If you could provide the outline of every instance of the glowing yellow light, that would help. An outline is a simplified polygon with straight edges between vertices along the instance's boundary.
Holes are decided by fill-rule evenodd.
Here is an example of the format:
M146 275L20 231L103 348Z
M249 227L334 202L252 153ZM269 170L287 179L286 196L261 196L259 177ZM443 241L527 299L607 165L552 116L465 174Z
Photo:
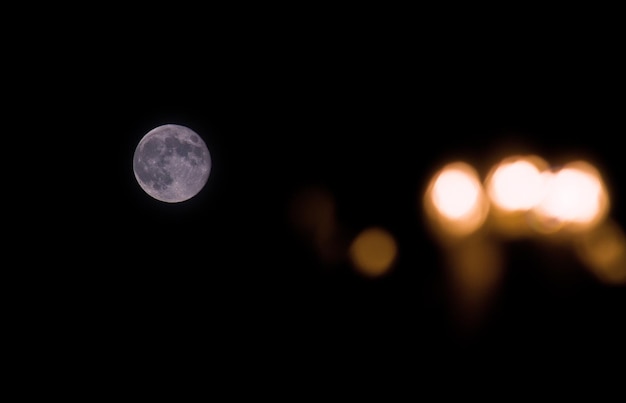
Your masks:
M470 174L466 171L453 168L442 172L437 178L433 190L433 199L438 210L445 216L452 219L457 219L462 217L471 213L479 196L480 186L477 180Z
M391 268L396 258L397 252L397 248L396 241L390 233L382 228L372 227L361 232L354 240L350 247L349 254L354 266L358 272L369 277L378 277L388 272Z
M541 168L538 163L528 158L514 157L505 160L497 166L487 181L487 191L493 203L502 210L509 211L526 211L532 208L540 202L546 193L547 177L541 173Z
M608 209L608 194L601 178L596 169L584 162L577 162L567 165L553 174L546 173L547 180L547 190L545 196L533 211L542 219L570 225L570 228L589 228L600 221L605 216Z
M424 202L426 211L430 218L437 227L447 233L457 235L466 235L478 229L484 222L488 208L481 183L477 173L471 166L463 162L456 162L444 166L431 180L426 192Z
M566 169L551 177L550 184L546 197L542 202L539 207L543 214L565 221L586 222L592 219L597 212L599 205L598 197L600 190L600 186L597 180L582 172Z
M579 257L599 280L609 284L626 284L626 236L623 231L616 223L611 221L603 224L584 234L577 240L576 247L576 251Z

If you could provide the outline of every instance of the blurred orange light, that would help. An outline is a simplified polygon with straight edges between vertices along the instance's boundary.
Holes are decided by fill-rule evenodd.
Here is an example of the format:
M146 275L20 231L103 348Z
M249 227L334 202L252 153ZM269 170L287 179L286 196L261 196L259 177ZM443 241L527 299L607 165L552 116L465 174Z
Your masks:
M565 166L555 173L545 173L547 180L547 190L544 197L534 210L541 220L569 224L570 228L587 229L596 224L605 217L608 209L608 194L598 171L587 163L578 161Z
M292 225L303 235L315 239L325 238L329 236L335 221L335 203L332 195L327 189L319 187L310 186L300 190L292 199L289 212Z
M445 257L448 264L447 273L451 290L450 295L454 303L453 307L461 324L473 326L478 324L487 313L490 302L498 290L503 277L504 261L503 252L498 244L486 237L471 237L457 243L445 250Z
M296 231L312 248L324 263L335 263L343 259L347 248L347 241L343 232L344 231L337 219L334 197L330 191L323 187L310 185L303 188L294 194L291 200L288 213L291 224Z
M368 277L378 277L388 272L396 258L397 252L397 248L396 241L390 233L382 228L373 227L363 230L354 240L349 251L350 257L356 270L360 273Z
M456 162L444 166L431 180L425 195L425 210L438 229L450 234L459 235L467 235L478 229L484 222L488 208L481 182L474 168L463 162Z
M489 195L493 203L499 208L506 211L526 211L532 208L540 202L546 193L547 178L541 172L547 164L536 157L511 157L501 162L493 171L488 178L486 187Z
M433 199L437 208L441 214L451 219L457 219L462 217L471 213L475 206L480 192L479 184L472 175L465 170L454 168L442 171L437 178L433 190Z
M621 228L613 220L602 224L590 231L583 234L577 241L575 250L581 260L600 281L609 284L615 284L626 285L626 236Z

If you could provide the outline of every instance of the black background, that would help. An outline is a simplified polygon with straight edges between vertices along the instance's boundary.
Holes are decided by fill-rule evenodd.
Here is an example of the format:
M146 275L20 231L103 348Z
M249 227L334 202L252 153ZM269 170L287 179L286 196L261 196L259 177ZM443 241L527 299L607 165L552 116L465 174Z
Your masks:
M573 154L597 163L611 189L611 217L625 226L622 167L624 65L619 56L620 42L610 22L552 17L545 21L508 12L495 18L469 19L460 11L434 15L427 11L332 10L280 11L247 9L225 14L183 12L170 17L120 16L104 24L88 19L37 44L35 67L18 102L38 118L24 118L24 124L58 128L44 137L39 148L51 158L36 204L30 206L18 238L36 246L27 278L32 297L21 300L36 313L36 326L105 361L158 367L164 360L209 361L237 371L241 367L262 368L267 360L291 367L316 362L332 367L336 361L371 363L374 357L403 362L466 362L463 358L522 358L527 352L604 355L622 347L625 288L601 284L569 253L525 241L507 244L505 279L486 321L472 333L461 332L451 314L440 249L426 231L418 201L431 174L444 162L461 158L485 171L501 146L514 145L550 160ZM308 185L322 186L334 196L338 221L352 234L373 224L387 228L395 237L400 251L394 269L384 278L372 280L358 276L347 261L327 266L295 232L288 217L290 199ZM132 171L132 153L143 134L165 122L186 125L205 138L214 162L208 184L197 197L174 206L152 199L139 188Z

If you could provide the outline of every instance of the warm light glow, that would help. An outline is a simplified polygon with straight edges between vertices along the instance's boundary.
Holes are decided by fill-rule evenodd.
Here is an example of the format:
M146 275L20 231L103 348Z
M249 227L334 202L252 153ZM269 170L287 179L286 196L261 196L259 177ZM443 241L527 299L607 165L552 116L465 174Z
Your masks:
M526 211L532 208L540 202L546 193L547 177L541 173L542 167L530 158L514 157L505 160L497 166L487 180L487 190L492 201L498 208L507 211ZM534 160L538 160L535 156Z
M397 252L397 247L396 242L392 235L387 231L381 228L372 227L363 231L354 239L349 251L349 255L356 270L362 274L371 277L378 277L388 272L391 268L396 258Z
M444 171L437 177L433 190L433 199L438 210L445 216L452 219L457 219L462 217L471 213L475 206L480 193L480 185L473 175L464 170L452 168Z
M565 166L561 169L554 173L546 173L547 181L547 191L545 196L535 209L536 214L545 221L551 220L558 223L569 224L571 228L577 227L586 229L599 222L606 214L608 207L608 197L606 189L600 176L596 169L584 162L576 162Z
M335 203L332 195L326 188L310 186L302 189L292 197L289 213L291 222L297 231L306 237L316 242L324 240L330 236L335 224Z
M291 224L296 231L312 248L324 263L336 263L345 257L347 242L344 238L343 230L337 221L335 211L335 203L333 195L326 188L315 186L307 186L293 195L289 208L289 217Z
M451 291L450 295L454 303L454 308L462 325L477 325L487 312L489 303L498 289L503 276L503 258L500 246L489 239L482 237L474 237L455 244L446 250L446 260L448 264L448 270L447 274L450 281Z
M591 231L584 234L577 240L576 247L576 251L579 257L600 281L610 284L626 284L626 236L621 228L614 222L610 221L599 226Z
M429 217L438 228L436 228L449 234L460 235L466 235L478 229L484 222L488 208L481 183L477 173L470 165L462 162L456 162L445 166L433 177L425 194L425 208Z
M597 212L599 205L600 184L596 179L582 172L570 169L566 169L553 176L550 180L550 187L545 199L541 203L539 207L543 214L565 221L586 222L592 219Z

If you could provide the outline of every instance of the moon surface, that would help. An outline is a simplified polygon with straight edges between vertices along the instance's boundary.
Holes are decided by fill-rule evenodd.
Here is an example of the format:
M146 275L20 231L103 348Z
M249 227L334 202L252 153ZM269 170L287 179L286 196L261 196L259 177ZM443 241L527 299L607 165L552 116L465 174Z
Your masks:
M204 141L196 132L185 126L173 124L166 124L156 127L145 134L136 147L133 160L133 168L136 179L143 190L152 197L158 200L169 203L176 203L188 200L198 194L205 185L211 172L212 162L209 151Z

